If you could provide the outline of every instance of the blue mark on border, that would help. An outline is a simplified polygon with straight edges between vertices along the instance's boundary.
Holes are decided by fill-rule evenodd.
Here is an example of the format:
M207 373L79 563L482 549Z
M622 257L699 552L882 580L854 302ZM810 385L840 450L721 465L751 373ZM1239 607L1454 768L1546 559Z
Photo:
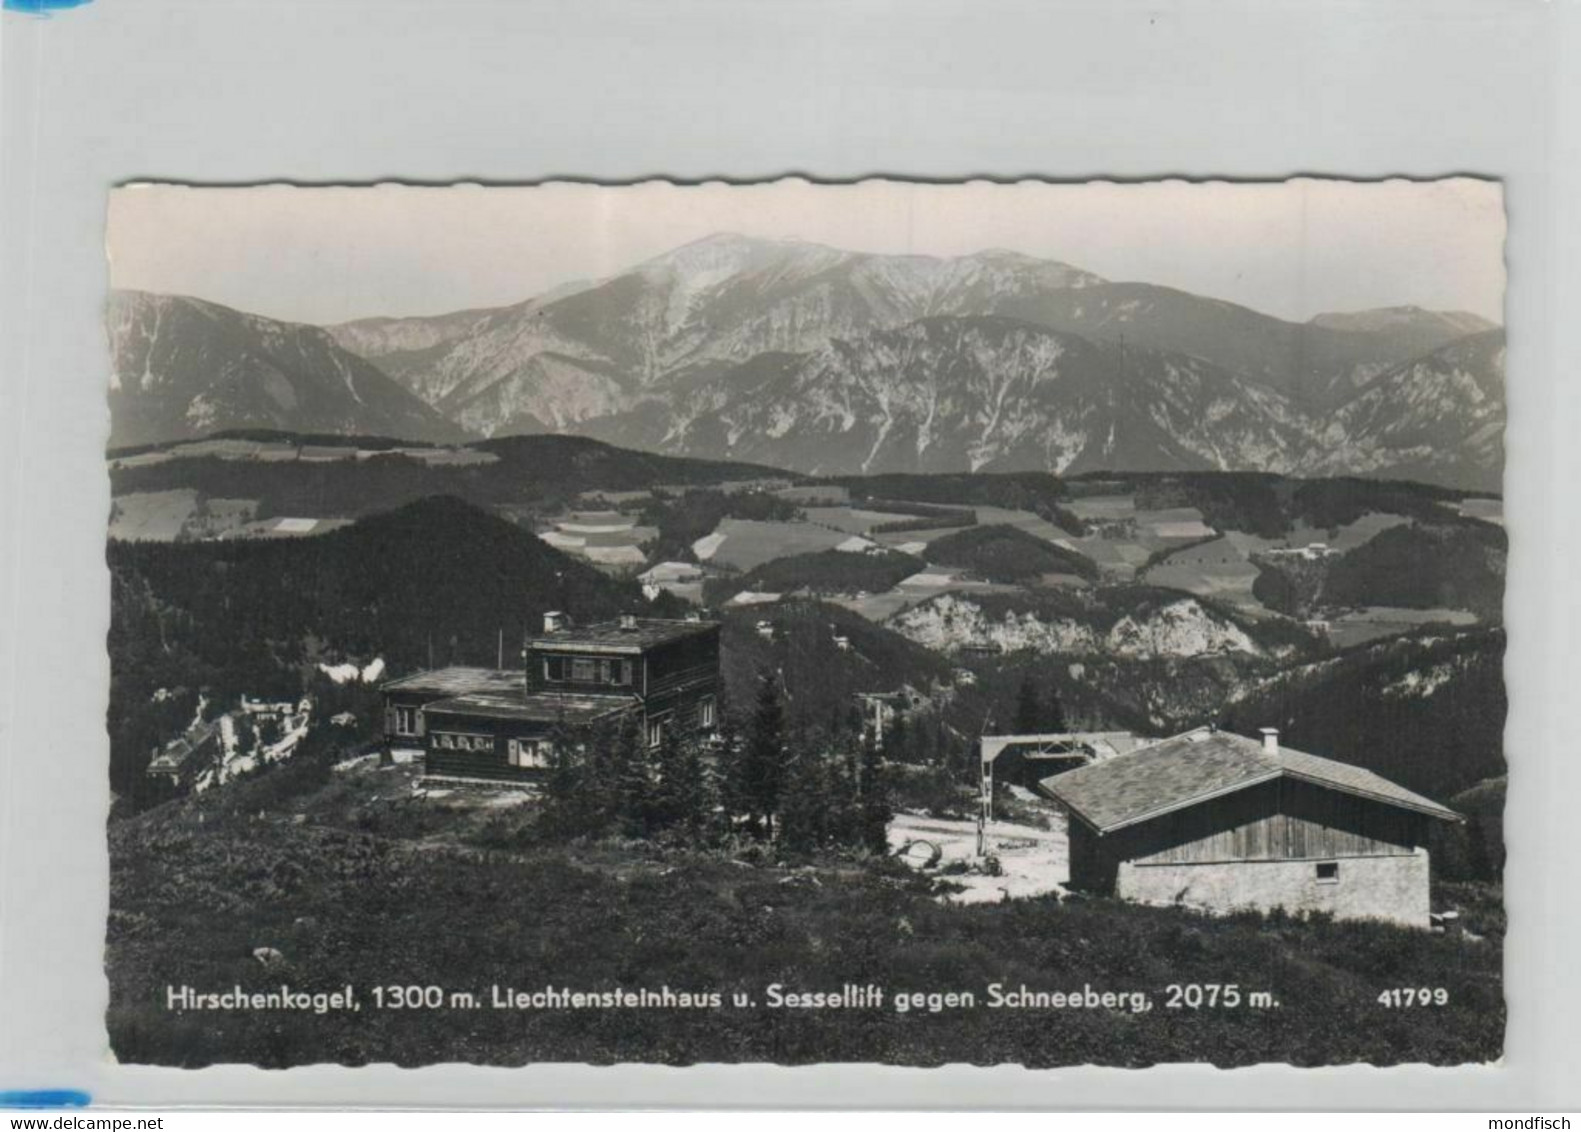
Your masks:
M88 1107L92 1097L86 1091L69 1089L47 1089L43 1090L0 1090L0 1108L29 1109ZM7 8L16 6L18 0L4 0Z
M85 5L93 0L3 0L3 8L8 11L14 11L46 17L56 10L68 9Z

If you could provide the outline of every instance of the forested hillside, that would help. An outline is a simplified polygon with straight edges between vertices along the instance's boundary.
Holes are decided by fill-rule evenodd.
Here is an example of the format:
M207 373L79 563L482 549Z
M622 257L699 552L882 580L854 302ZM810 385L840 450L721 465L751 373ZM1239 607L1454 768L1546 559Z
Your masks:
M707 595L710 601L722 601L744 591L776 593L803 593L811 595L849 594L861 591L882 592L925 567L924 559L894 550L854 553L830 550L778 558L744 573L720 579L708 587Z
M1284 744L1365 767L1435 799L1445 800L1483 780L1504 775L1503 734L1507 703L1502 667L1506 636L1501 629L1385 641L1273 676L1236 697L1223 714L1222 723L1234 730L1252 733L1260 726L1278 726Z
M388 672L399 673L432 663L494 665L503 640L506 663L516 664L524 634L539 625L544 610L569 610L588 620L648 607L635 583L614 581L507 522L456 499L436 496L314 538L177 544L110 543L112 684L110 710L112 782L119 792L134 789L153 745L172 735L158 689L204 690L212 702L230 705L239 694L297 697L322 663L383 658ZM662 597L660 608L673 610L673 599Z
M969 528L940 538L928 546L928 556L935 563L966 569L986 581L1009 584L1034 582L1044 575L1065 574L1096 580L1099 571L1093 561L1080 553L1062 548L1017 528L1005 525L989 525Z
M907 685L923 693L952 684L952 667L943 657L842 608L813 601L787 601L763 608L750 608L725 614L722 643L725 659L722 671L730 703L742 708L750 704L758 677L769 674L784 689L787 718L796 726L822 728L857 709L856 692L888 692ZM768 634L759 632L758 622L767 622Z
M1254 559L1261 571L1254 585L1254 594L1270 608L1293 617L1307 617L1327 609L1368 606L1429 610L1468 610L1488 624L1502 620L1507 538L1502 528L1483 522L1404 524L1385 530L1349 552L1311 559L1287 555L1263 555Z
M391 509L428 496L451 495L485 507L529 506L543 508L562 506L583 492L644 490L660 485L706 485L757 477L785 477L784 471L751 465L662 456L612 447L597 441L575 436L518 436L467 445L467 452L482 454L475 462L435 464L395 448L392 442L359 438L308 437L274 432L251 431L223 434L236 438L291 441L349 448L348 459L279 461L178 455L165 461L115 466L114 457L151 451L143 448L112 454L111 483L114 495L194 488L212 497L259 500L258 517L282 515L328 515L354 517ZM351 458L357 449L372 451L361 458Z

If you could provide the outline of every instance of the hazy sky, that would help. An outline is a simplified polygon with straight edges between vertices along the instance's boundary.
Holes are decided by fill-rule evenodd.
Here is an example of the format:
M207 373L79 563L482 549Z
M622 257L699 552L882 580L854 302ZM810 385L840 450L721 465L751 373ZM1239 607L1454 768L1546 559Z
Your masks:
M621 188L561 183L535 187L209 188L137 186L116 190L110 199L108 239L112 286L193 295L271 317L324 324L366 316L425 314L519 302L564 282L606 277L683 243L720 231L810 241L853 250L952 256L997 246L1073 264L1110 279L1169 285L1300 321L1324 311L1399 305L1468 310L1502 323L1504 216L1500 184L1454 179L1422 183L1301 180L1279 183L914 184L874 181L832 187L791 180L748 186L646 184Z

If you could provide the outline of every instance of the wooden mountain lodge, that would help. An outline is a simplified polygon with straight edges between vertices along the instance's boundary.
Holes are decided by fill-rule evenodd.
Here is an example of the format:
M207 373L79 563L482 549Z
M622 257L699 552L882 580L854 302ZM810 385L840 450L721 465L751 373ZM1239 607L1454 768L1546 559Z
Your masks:
M220 725L212 721L200 721L181 736L167 743L155 753L146 770L148 778L161 781L178 790L190 789L204 770L217 768L223 755Z
M1425 928L1430 924L1428 830L1433 820L1459 821L1459 815L1370 771L1278 745L1277 731L1264 728L1262 741L1204 727L1041 780L1039 788L1069 813L1070 885L1146 903L1181 904L1219 911L1242 909L1328 912L1341 918L1372 918Z
M629 617L576 628L559 612L544 616L543 633L527 642L521 670L445 667L392 680L383 684L386 744L391 751L421 755L425 777L484 783L529 783L540 779L549 766L554 743L572 741L592 727L634 713L650 746L659 746L667 728L681 726L706 734L715 728L719 685L719 623L692 618L683 621Z

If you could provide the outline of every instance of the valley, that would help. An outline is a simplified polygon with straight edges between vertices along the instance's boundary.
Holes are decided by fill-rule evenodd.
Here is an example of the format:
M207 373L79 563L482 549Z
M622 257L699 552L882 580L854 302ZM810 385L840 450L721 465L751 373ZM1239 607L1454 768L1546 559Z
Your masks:
M929 741L938 757L961 759L975 734L1013 719L1017 692L1029 679L1057 697L1070 726L1163 734L1209 721L1301 725L1289 689L1325 703L1326 684L1363 679L1352 692L1381 718L1405 719L1412 702L1480 704L1491 720L1503 719L1496 674L1475 665L1438 662L1404 698L1385 692L1403 677L1363 676L1396 644L1435 642L1453 656L1479 656L1500 643L1504 534L1477 497L1434 486L1211 473L1102 474L1068 479L1041 473L814 478L766 467L659 457L554 435L436 447L272 434L144 450L112 464L116 705L180 686L216 701L241 695L313 696L370 724L372 684L331 685L326 672L360 671L378 657L392 675L449 662L489 665L511 656L542 610L715 610L725 623L726 683L737 702L750 699L757 672L777 671L809 719L860 694L913 692L939 734ZM1463 741L1430 730L1401 737L1385 752L1362 751L1366 725L1326 733L1310 749L1360 761L1378 760L1439 797L1503 772L1496 731L1476 726ZM177 736L144 708L114 714L113 777L123 791L141 793L148 748ZM1476 777L1446 768L1442 783L1422 763L1429 732L1448 744L1446 758L1476 766Z

